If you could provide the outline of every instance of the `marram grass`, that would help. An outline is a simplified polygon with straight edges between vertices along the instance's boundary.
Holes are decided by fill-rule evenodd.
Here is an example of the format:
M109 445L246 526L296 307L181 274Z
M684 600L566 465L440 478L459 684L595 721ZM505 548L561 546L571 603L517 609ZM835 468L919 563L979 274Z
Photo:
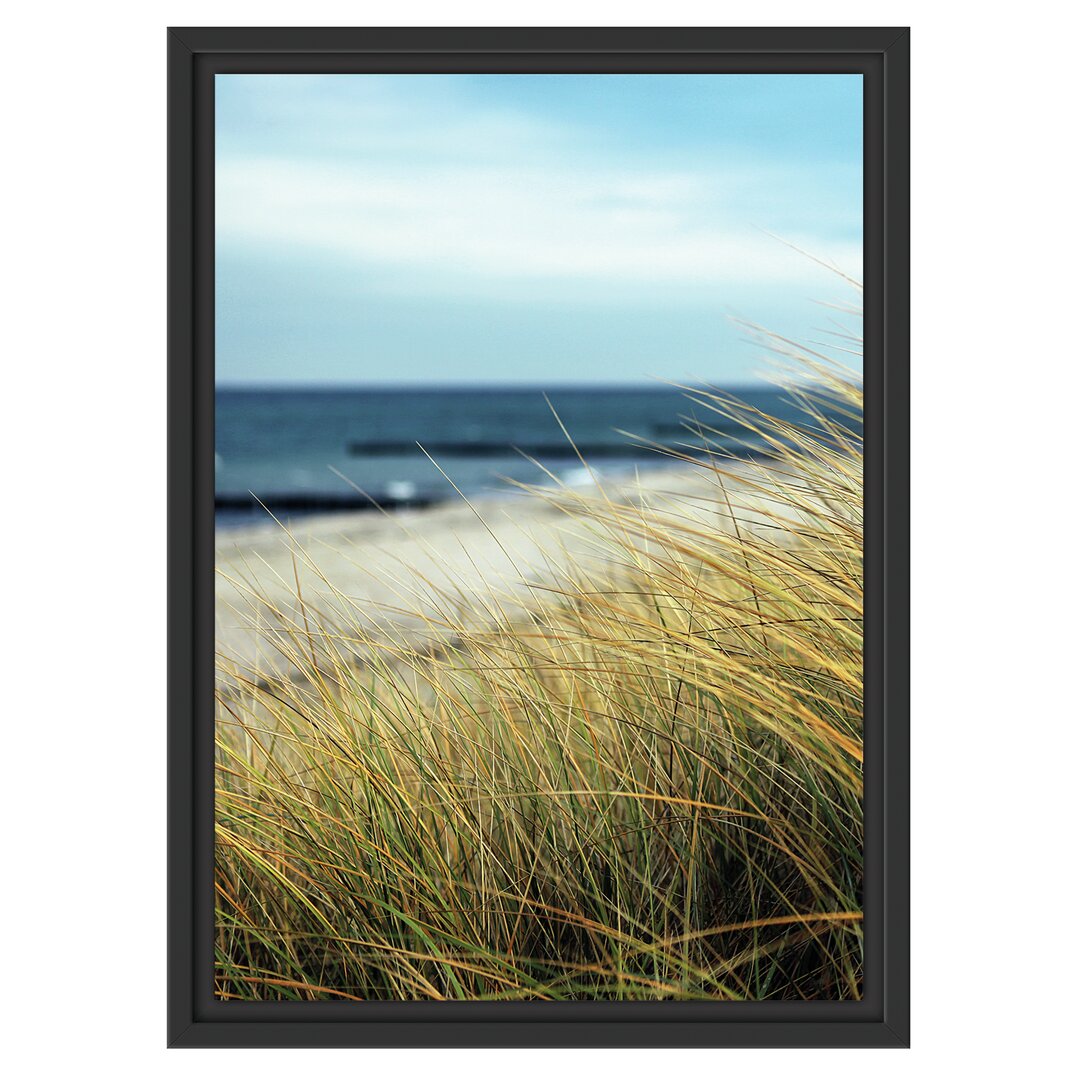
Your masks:
M804 399L806 425L790 426L706 391L691 392L698 432L716 435L716 453L683 463L706 477L708 497L652 503L556 490L537 492L592 528L604 555L555 572L523 607L490 600L479 618L448 596L438 619L423 615L441 644L420 650L297 600L295 612L273 611L264 651L280 661L255 673L221 660L216 799L216 993L226 999L290 1000L447 999L857 999L862 981L862 392L855 382L819 364ZM772 451L753 467L730 460L718 449L734 421L765 436Z

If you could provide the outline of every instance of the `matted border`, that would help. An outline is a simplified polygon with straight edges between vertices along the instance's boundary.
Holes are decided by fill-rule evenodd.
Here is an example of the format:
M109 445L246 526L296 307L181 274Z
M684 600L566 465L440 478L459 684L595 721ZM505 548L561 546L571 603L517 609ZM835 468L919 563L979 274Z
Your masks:
M909 1042L909 36L907 28L697 29L693 28L173 28L168 31L169 638L168 651L168 1044L175 1047L542 1046L903 1047ZM865 997L860 1002L224 1002L212 996L213 834L213 357L214 353L213 76L219 73L262 72L849 72L863 75L864 124L865 550Z

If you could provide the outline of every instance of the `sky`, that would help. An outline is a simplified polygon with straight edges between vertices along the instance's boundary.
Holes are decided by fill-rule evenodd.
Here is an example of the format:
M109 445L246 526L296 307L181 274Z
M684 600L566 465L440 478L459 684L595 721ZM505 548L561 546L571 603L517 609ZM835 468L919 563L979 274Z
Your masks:
M858 302L849 284L804 253L862 279L862 89L858 75L217 75L216 94L216 369L218 384L602 384L691 379L729 385L750 383L765 370L764 351L739 319L803 340L822 341L836 315L822 304Z

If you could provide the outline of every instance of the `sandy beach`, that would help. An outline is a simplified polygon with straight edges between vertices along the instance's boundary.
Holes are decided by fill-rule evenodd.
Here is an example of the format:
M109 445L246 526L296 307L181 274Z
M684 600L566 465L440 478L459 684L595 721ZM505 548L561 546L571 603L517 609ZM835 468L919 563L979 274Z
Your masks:
M305 625L299 595L310 621L342 628L359 625L377 638L420 649L438 644L443 613L466 614L481 619L513 611L531 589L550 581L571 565L586 565L609 557L601 530L573 507L574 494L690 515L719 527L732 527L714 474L687 465L646 473L634 481L575 489L561 507L534 495L520 494L452 502L421 510L346 513L306 518L286 528L275 523L220 532L216 543L216 627L218 651L223 658L256 672L281 663L267 643L277 621ZM749 500L727 485L742 518ZM268 604L252 604L252 592L260 594Z

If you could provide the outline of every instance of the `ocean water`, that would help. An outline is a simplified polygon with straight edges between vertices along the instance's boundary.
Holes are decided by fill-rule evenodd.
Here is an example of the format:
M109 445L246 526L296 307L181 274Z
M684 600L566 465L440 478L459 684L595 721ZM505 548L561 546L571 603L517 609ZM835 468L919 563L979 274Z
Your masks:
M216 517L219 529L269 519L260 501L278 516L293 518L304 514L371 507L371 500L389 508L433 503L455 496L450 480L466 495L507 491L505 478L532 483L549 482L541 469L522 454L530 455L566 483L583 482L587 477L559 420L596 473L608 478L668 464L664 456L638 443L653 442L686 449L700 442L684 425L695 416L722 429L726 422L689 401L686 392L666 387L549 389L476 387L447 389L217 389L215 425ZM783 392L769 388L736 391L742 400L772 414L794 419L800 414ZM737 452L747 435L728 423L732 435L720 441Z

